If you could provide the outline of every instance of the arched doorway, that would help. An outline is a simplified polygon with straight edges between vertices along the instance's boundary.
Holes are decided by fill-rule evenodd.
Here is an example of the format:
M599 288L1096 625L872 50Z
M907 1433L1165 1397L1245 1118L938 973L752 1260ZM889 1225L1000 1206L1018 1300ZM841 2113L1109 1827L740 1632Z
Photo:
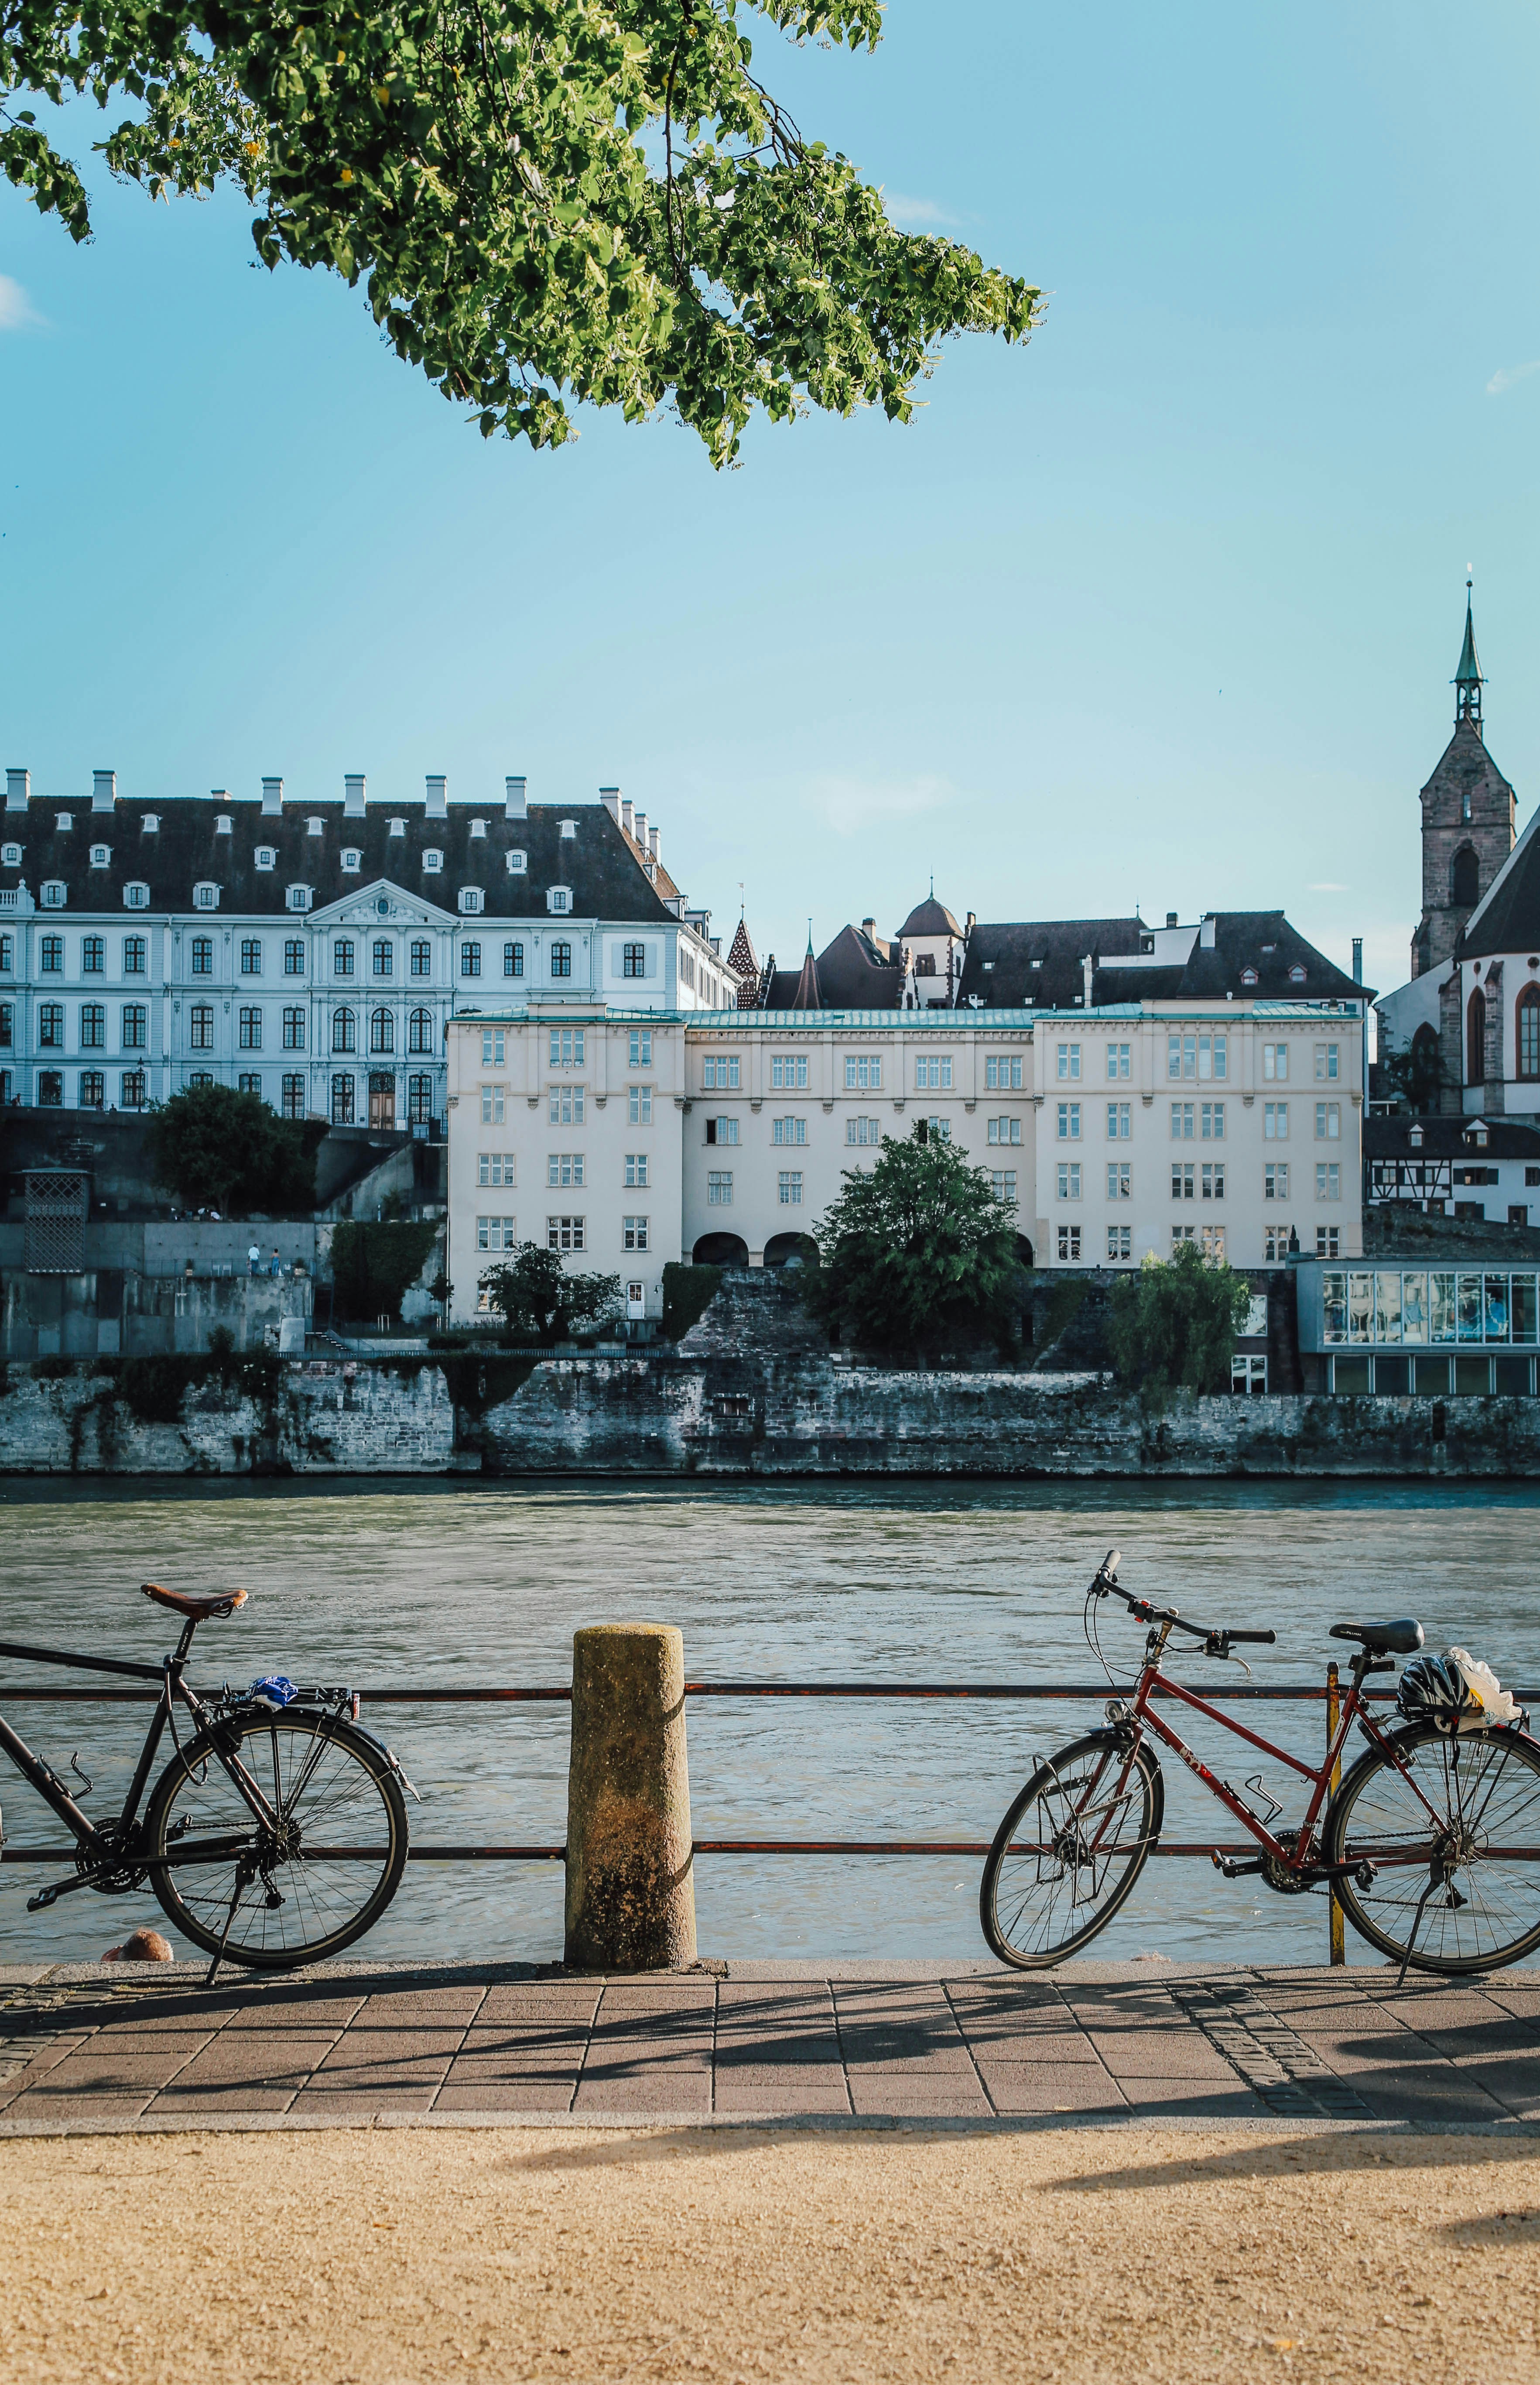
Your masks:
M1467 1011L1467 1060L1466 1081L1472 1085L1484 1083L1485 1075L1484 1042L1486 1017L1486 1005L1484 993L1478 986L1470 995Z
M698 1238L691 1254L693 1264L727 1267L746 1267L749 1263L748 1246L739 1236L728 1233L714 1232Z
M1018 1263L1025 1268L1029 1269L1033 1267L1035 1263L1033 1245L1025 1236L1018 1232L1015 1237L1015 1247Z
M771 1237L764 1246L764 1264L767 1268L816 1262L818 1255L817 1246L812 1237L803 1233L784 1233Z
M1475 850L1468 843L1459 849L1451 860L1451 903L1456 906L1473 907L1479 898L1479 862Z

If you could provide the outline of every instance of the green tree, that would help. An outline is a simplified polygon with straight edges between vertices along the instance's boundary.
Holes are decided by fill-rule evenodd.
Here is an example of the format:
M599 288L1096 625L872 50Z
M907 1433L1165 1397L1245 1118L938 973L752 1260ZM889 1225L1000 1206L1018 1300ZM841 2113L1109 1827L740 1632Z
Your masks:
M31 95L133 108L95 144L114 174L161 194L202 194L232 178L255 210L252 231L261 261L327 268L364 289L383 337L492 434L499 430L546 445L572 436L570 403L584 400L640 420L666 403L701 435L717 465L732 458L753 409L782 420L813 405L843 415L871 404L903 420L943 338L966 330L1027 337L1040 293L949 240L900 234L846 158L803 135L756 76L738 0L9 0L0 10L0 168L78 240L90 236L89 200L79 174L20 101ZM881 34L882 0L761 0L758 13L794 40L871 49Z
M569 1337L578 1327L602 1321L616 1314L620 1302L620 1278L616 1275L569 1273L564 1267L560 1255L530 1241L518 1244L513 1259L489 1270L479 1278L479 1288L488 1293L491 1306L502 1315L513 1337L550 1344Z
M334 1230L331 1249L332 1276L337 1313L342 1317L365 1320L383 1314L399 1317L404 1294L417 1280L440 1232L432 1222L383 1220L340 1222Z
M847 1331L856 1342L888 1349L930 1345L985 1329L1006 1334L1012 1324L1020 1277L1013 1211L995 1197L989 1175L950 1143L927 1140L924 1121L917 1121L910 1138L886 1140L872 1169L845 1171L841 1192L814 1230L821 1261L808 1272L804 1300L831 1330Z
M150 1114L146 1143L155 1180L189 1207L215 1207L225 1217L257 1212L269 1217L310 1213L315 1204L315 1150L326 1129L281 1119L259 1095L217 1083L187 1087Z
M1112 1290L1110 1337L1116 1374L1123 1384L1137 1388L1147 1405L1159 1407L1179 1390L1198 1393L1229 1391L1234 1343L1248 1312L1251 1293L1247 1279L1223 1264L1206 1259L1197 1242L1182 1242L1165 1263L1149 1255L1136 1273L1119 1279Z

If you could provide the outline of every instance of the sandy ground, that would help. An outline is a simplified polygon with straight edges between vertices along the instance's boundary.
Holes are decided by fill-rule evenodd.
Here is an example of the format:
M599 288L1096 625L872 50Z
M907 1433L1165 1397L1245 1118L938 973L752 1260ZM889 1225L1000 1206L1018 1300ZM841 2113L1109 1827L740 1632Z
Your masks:
M16 2380L316 2380L324 2385L400 2385L462 2378L732 2380L1257 2379L1279 2372L1332 2379L1534 2380L1540 2372L1540 2140L1134 2130L942 2132L918 2126L894 2132L416 2130L11 2141L0 2147L0 2376Z

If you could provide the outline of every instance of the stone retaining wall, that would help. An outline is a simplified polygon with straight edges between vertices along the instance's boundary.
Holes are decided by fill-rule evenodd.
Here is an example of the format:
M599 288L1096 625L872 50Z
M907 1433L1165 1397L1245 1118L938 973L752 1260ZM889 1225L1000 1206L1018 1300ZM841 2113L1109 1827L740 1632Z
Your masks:
M12 1365L0 1407L0 1472L107 1474L371 1473L442 1473L455 1464L454 1412L441 1371L432 1367L398 1373L370 1367L321 1366L312 1362L276 1369L274 1397L255 1399L215 1380L188 1389L177 1423L145 1422L132 1413L112 1377L83 1372L40 1378Z

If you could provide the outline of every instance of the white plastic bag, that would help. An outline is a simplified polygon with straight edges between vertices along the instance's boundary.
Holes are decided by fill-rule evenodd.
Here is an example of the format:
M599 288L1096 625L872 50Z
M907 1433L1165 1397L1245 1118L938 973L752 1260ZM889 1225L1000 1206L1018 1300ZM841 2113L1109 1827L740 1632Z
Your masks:
M1491 1667L1461 1648L1451 1646L1447 1653L1449 1660L1458 1665L1474 1709L1460 1713L1459 1729L1464 1731L1499 1728L1518 1722L1521 1711L1511 1693L1502 1689Z

